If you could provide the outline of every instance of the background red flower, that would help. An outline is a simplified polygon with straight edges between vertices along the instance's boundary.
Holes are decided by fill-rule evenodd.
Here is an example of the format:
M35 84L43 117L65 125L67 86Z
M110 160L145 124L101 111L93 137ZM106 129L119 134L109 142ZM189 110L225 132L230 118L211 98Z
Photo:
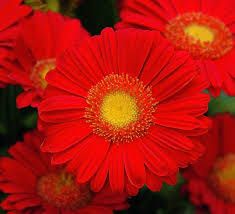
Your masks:
M111 214L113 209L125 209L128 207L125 194L113 194L107 186L98 194L92 193L86 184L77 186L72 175L64 172L63 168L60 168L51 166L48 155L41 153L39 148L43 138L39 132L35 131L24 134L24 142L18 142L10 148L9 153L12 157L1 157L0 162L0 190L10 195L1 203L1 207L10 213L51 213L55 214L59 213L66 214L74 213L85 214Z
M228 95L233 96L235 95L235 88L234 69L230 67L230 63L235 60L234 36L235 28L235 13L233 9L235 6L235 2L231 0L226 0L217 2L209 0L202 0L204 1L194 0L190 1L190 4L182 0L174 0L170 1L164 0L123 0L122 7L120 14L121 20L115 27L119 29L132 27L142 29L156 30L160 32L179 49L187 50L198 62L201 68L202 73L210 83L209 88L213 96L218 96L223 89Z
M24 90L17 98L17 106L20 108L28 106L37 107L43 95L43 92L47 84L45 80L46 73L55 68L56 60L65 49L74 43L80 43L85 38L89 36L88 32L83 28L79 20L65 17L57 13L47 12L46 13L37 11L33 16L28 18L21 22L20 27L20 31L14 52L16 59L16 64L12 67L10 76L15 82L21 86Z
M235 131L235 120L234 116L227 114L223 115L218 115L212 118L213 123L213 127L208 136L203 139L205 143L207 148L205 155L197 162L193 165L191 169L185 172L185 177L188 183L186 187L189 192L190 200L197 206L205 206L209 207L210 212L214 214L231 214L235 212L235 200L234 182L235 150L235 145L233 140Z

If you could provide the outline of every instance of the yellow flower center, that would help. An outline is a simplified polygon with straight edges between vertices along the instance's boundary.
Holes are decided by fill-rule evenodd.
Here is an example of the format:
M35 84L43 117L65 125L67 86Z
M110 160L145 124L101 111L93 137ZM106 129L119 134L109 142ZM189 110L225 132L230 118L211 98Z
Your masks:
M206 26L198 24L194 24L194 23L189 25L184 28L184 32L189 36L190 36L196 40L194 41L198 40L202 42L202 43L207 42L213 42L215 37L215 32L210 28Z
M190 52L192 56L196 58L217 59L223 56L231 50L233 46L233 37L231 32L229 28L220 20L215 17L209 16L205 14L201 13L191 12L193 13L187 13L181 14L169 21L169 22L166 26L164 34L177 48Z
M41 60L37 62L32 71L31 75L31 79L35 85L36 88L45 89L47 85L45 78L48 72L54 69L56 65L56 60L54 59L49 59L45 60Z
M129 124L136 121L138 118L138 107L135 98L129 95L128 93L120 91L116 91L109 94L105 96L101 105L101 114L104 120L109 123L115 127L120 128L124 127Z
M225 156L218 159L215 163L212 171L210 175L210 180L213 187L213 188L217 194L224 198L225 200L230 202L235 203L235 154L229 154Z
M125 142L129 142L146 134L149 128L153 123L153 115L156 105L156 101L152 96L152 92L151 88L146 86L138 79L125 74L111 74L108 75L89 90L87 100L88 106L85 113L85 117L93 129L93 132L107 139L108 141L120 143Z

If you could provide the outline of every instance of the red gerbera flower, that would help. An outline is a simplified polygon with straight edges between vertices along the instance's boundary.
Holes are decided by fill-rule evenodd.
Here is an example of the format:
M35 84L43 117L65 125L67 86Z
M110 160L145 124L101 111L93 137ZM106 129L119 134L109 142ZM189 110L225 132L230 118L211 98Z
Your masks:
M161 33L179 49L186 50L190 52L193 57L197 60L201 67L202 72L210 83L210 90L215 97L220 94L221 89L225 90L230 95L235 96L235 69L231 67L231 63L235 60L235 51L233 34L235 33L235 1L231 0L216 1L210 0L205 0L201 1L197 0L193 0L189 3L185 1L181 0L124 0L120 16L122 21L116 25L117 28L135 27L144 29L148 29L160 31Z
M45 88L47 84L45 80L46 74L55 67L57 57L71 44L81 42L84 38L88 37L88 33L86 31L81 25L80 21L75 19L70 19L59 14L51 12L44 13L37 11L33 16L21 22L19 37L16 42L15 53L18 63L11 69L13 70L10 76L15 82L23 87L24 92L19 95L17 99L17 106L20 108L30 105L36 107L41 100Z
M106 187L99 193L91 192L88 185L86 184L79 185L75 183L74 176L68 173L62 168L51 166L48 156L45 154L41 153L39 147L43 138L38 131L34 131L24 135L24 142L19 142L10 148L9 152L12 157L0 157L0 190L10 195L2 202L1 207L10 213L31 213L74 214L78 213L81 214L111 214L113 209L123 209L127 208L126 198L127 200L126 194L115 194L111 193L110 188Z
M76 174L78 183L83 183L91 179L91 186L94 191L100 191L108 176L113 191L121 192L126 188L132 195L134 190L140 188L146 183L151 190L159 190L162 182L174 183L176 174L179 167L184 167L198 158L202 152L202 147L195 137L207 131L208 126L207 119L203 115L207 110L208 96L200 92L205 88L205 83L198 75L198 70L193 60L184 52L175 52L173 47L156 32L146 31L126 30L114 32L111 28L106 28L99 36L95 36L85 41L79 46L75 46L66 52L58 62L56 70L51 72L47 76L48 85L45 95L46 99L39 105L39 111L41 123L47 136L42 146L43 151L53 153L52 163L56 164L67 163L67 170Z
M235 146L234 142L235 130L235 117L228 115L220 115L213 118L213 128L209 134L208 138L204 139L205 143L207 146L207 151L201 160L196 163L191 170L185 173L185 177L188 181L187 188L190 194L190 198L193 203L198 206L208 206L212 214L231 214L235 213Z
M6 86L4 85L12 82L8 77L8 73L5 67L6 64L8 64L9 56L12 50L13 45L15 38L17 34L18 25L18 21L23 17L30 13L31 9L27 6L21 5L22 0L1 0L0 5L0 87Z

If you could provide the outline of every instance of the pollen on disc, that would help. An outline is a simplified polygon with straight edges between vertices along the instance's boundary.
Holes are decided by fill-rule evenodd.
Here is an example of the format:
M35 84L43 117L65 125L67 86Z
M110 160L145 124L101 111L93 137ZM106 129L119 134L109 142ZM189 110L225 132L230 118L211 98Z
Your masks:
M224 198L227 201L231 201L229 202L235 203L235 154L228 154L223 157L221 157L215 161L214 167L209 176L209 181L212 186L212 187L216 193L217 194Z
M46 174L38 179L37 189L38 193L38 194L42 199L43 200L49 204L58 208L65 208L69 210L75 210L86 206L91 201L92 195L88 186L84 184L85 185L81 185L77 184L75 180L73 175L62 171L57 171L59 172L53 172Z
M203 13L197 12L190 12L181 14L172 19L166 27L165 31L165 35L177 48L188 51L191 55L197 59L201 58L208 59L217 59L223 56L231 50L233 46L233 38L232 33L225 23L215 17L207 15Z
M152 91L150 87L144 85L138 78L132 77L127 74L111 74L106 76L89 90L87 99L86 99L88 106L85 113L86 122L89 123L92 128L94 133L104 138L113 143L123 143L130 142L137 138L144 136L147 132L149 128L153 123L153 112L155 112L155 100L152 96Z
M119 128L125 127L127 125L138 120L138 108L137 103L134 97L125 92L120 91L116 91L109 94L104 97L101 107L101 112L102 118L113 126Z
M31 79L36 87L38 88L45 89L47 85L45 78L48 72L55 68L56 66L56 61L53 57L53 59L49 59L43 60L38 61L34 67L31 74Z
M215 32L210 28L209 27L197 24L190 24L184 28L184 32L188 35L192 37L196 40L198 40L202 42L213 42L213 41L215 37Z

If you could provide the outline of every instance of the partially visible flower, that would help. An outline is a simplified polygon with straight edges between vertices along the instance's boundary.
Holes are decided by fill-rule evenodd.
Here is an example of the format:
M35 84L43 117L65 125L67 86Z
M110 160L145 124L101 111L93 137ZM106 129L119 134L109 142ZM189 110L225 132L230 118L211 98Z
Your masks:
M133 30L126 30L114 31L110 28L105 28L100 35L90 38L78 46L74 46L67 50L63 56L58 61L56 69L47 75L48 86L45 93L45 98L39 106L40 126L47 135L41 148L45 152L53 153L52 163L57 164L67 164L67 170L76 174L78 183L83 183L91 180L91 187L98 192L108 178L112 189L119 192L126 191L133 195L145 184L152 190L159 190L163 181L174 185L179 167L185 167L196 160L203 152L203 147L196 137L208 131L208 119L203 115L207 110L209 97L202 92L206 84L198 74L198 68L188 54L182 51L177 51L163 38L157 32Z
M30 105L34 107L37 107L43 95L44 90L47 84L45 77L49 71L55 68L56 62L56 58L69 46L74 43L80 43L85 38L89 36L88 32L83 28L79 20L67 18L57 13L49 12L42 12L36 11L34 15L24 20L20 24L20 31L16 42L16 46L14 52L16 59L16 63L9 76L18 84L22 86L24 90L17 98L17 106L20 108L25 107Z
M212 214L231 214L235 213L235 145L234 141L235 135L235 117L227 114L225 115L219 115L213 118L213 125L212 129L209 134L204 140L207 150L203 158L194 165L187 171L186 171L184 175L188 183L185 187L188 190L191 201L197 206L201 207L203 206L207 206Z
M65 172L63 168L53 167L50 165L50 161L47 155L40 152L40 145L43 139L40 133L35 131L24 134L24 142L18 142L10 148L9 152L12 157L0 157L0 190L10 195L1 203L1 207L9 213L30 213L34 214L38 213L69 214L111 214L113 209L124 209L128 207L126 200L127 198L125 194L113 194L107 186L99 193L93 193L87 184L78 185L73 175Z
M5 68L8 67L9 60L11 59L13 44L17 35L18 27L18 23L21 18L29 14L31 11L30 7L21 4L23 0L1 0L0 5L0 87L4 87L7 84L12 82L8 77L8 70Z
M217 2L210 0L192 0L189 2L182 0L174 0L170 1L164 0L123 0L122 9L120 14L121 18L121 22L116 25L117 28L127 28L132 27L159 31L179 49L188 51L198 62L201 68L203 74L207 79L210 84L209 89L214 96L218 96L222 88L228 95L235 96L235 69L232 65L235 59L234 32L235 34L235 1L231 0L225 0Z

